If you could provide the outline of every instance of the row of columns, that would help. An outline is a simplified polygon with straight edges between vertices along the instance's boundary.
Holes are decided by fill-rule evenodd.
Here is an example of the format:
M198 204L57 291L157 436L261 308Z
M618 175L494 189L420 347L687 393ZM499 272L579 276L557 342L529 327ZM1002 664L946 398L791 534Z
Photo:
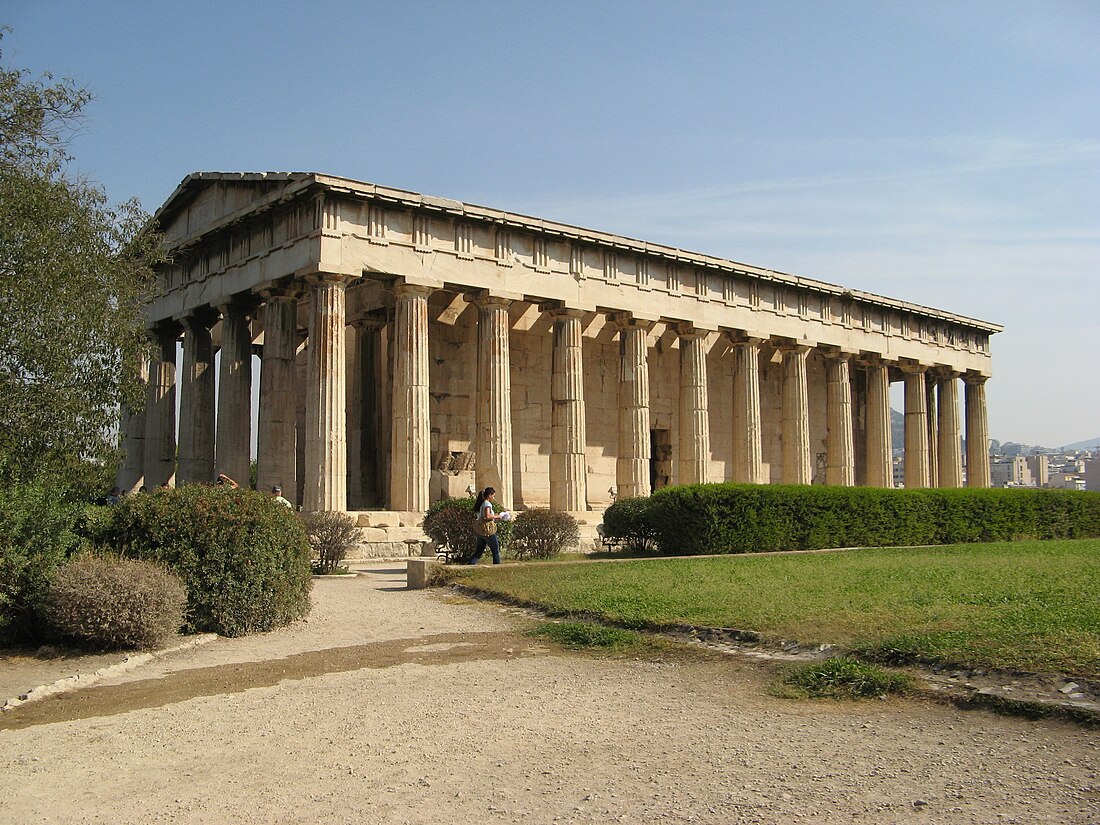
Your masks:
M298 452L297 306L302 285L262 292L265 335L260 382L258 487L293 489L304 457L304 505L307 510L347 509L347 444L345 345L347 277L317 274L306 281L311 295L303 452ZM241 480L249 471L251 371L250 321L255 303L233 302L155 328L156 352L149 369L144 448L144 480L149 487L170 483L176 470L175 417L175 342L185 332L177 483L209 482L217 469ZM428 508L430 469L428 287L395 285L389 491L391 510L422 511ZM553 325L550 503L553 510L580 511L587 506L581 310L544 304ZM508 506L512 488L512 455L508 299L481 294L473 301L478 310L476 432L478 486L495 486ZM956 372L934 372L915 364L905 364L905 485L959 487L962 477ZM650 494L650 397L646 337L654 322L620 314L613 317L620 334L619 437L615 484L620 498ZM680 323L679 483L707 483L710 446L705 330ZM764 338L736 332L727 334L734 351L733 422L733 480L763 484L760 358ZM780 341L783 372L781 439L784 482L806 484L812 481L807 374L808 345ZM826 349L826 483L849 487L856 482L850 353ZM866 375L865 461L867 486L893 486L888 364L873 355L859 360ZM989 486L984 377L966 376L968 485ZM212 327L220 315L223 323L219 407L215 441Z

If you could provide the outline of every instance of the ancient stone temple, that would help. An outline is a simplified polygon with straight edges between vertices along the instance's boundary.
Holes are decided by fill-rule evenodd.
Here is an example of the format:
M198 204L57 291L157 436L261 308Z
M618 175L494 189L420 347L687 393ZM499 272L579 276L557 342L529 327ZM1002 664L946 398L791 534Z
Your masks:
M326 175L197 173L188 176L155 215L171 254L146 315L156 352L149 366L146 411L124 419L126 459L120 478L125 488L210 481L217 472L248 478L254 387L258 384L258 487L279 486L307 510L397 511L417 517L434 500L493 484L509 507L545 506L565 511L601 510L617 496L642 496L666 484L724 481L887 486L893 482L889 384L904 381L905 486L961 486L989 485L985 383L991 373L989 337L1002 327L943 311L697 253L465 203ZM960 420L959 382L963 386L965 427ZM177 349L182 338L182 371L176 375ZM177 458L176 392L180 395Z

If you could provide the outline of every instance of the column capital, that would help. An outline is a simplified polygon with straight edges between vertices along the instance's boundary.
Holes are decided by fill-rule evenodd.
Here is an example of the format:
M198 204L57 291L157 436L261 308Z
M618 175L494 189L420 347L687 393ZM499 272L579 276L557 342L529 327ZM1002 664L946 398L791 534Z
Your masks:
M820 353L828 360L835 361L850 361L858 356L857 351L849 350L837 346L827 345L822 345L817 348Z
M251 316L256 310L262 302L260 296L255 293L243 293L230 297L217 305L218 310L222 316L228 315L230 312L237 311L242 313L247 316Z
M885 357L883 354L869 351L860 351L856 357L856 363L862 366L869 367L888 367L896 365L896 360Z
M408 283L404 281L397 281L392 285L391 290L395 297L399 298L406 297L422 297L426 298L436 291L435 287L417 284Z
M467 301L480 309L488 307L495 306L507 308L513 303L516 298L506 296L492 293L488 290L479 290L473 292L465 293L464 296Z
M694 323L689 321L680 321L670 325L680 339L684 340L705 339L713 330L705 329Z
M274 282L269 286L257 290L257 294L265 301L278 300L299 300L305 293L306 284L296 279L287 279L279 282Z
M539 303L538 307L540 311L554 319L581 318L585 315L585 310L573 307L566 306L561 302L555 301Z
M213 307L209 306L203 306L195 309L181 318L184 329L188 331L201 328L210 329L218 320L220 316L219 312Z
M173 319L166 319L157 322L147 331L150 339L158 343L168 343L176 341L179 337L183 330L183 326L177 321Z
M990 376L985 375L971 370L969 370L962 376L966 384L974 386L980 386L984 385Z
M626 329L640 329L647 332L654 326L657 320L653 319L639 317L632 313L628 312L612 312L607 315L609 321L621 330Z
M897 366L902 372L908 375L923 374L929 370L929 366L920 363L912 359L899 359Z
M336 285L345 287L356 278L345 273L316 272L304 276L305 281L309 286Z
M366 314L348 322L348 326L358 329L379 330L387 323L387 319L384 314Z
M734 345L752 345L759 346L769 339L767 336L759 333L738 329L734 329L725 331L726 338Z
M928 377L937 381L944 381L957 379L963 374L949 366L941 365L936 365L928 369Z
M775 349L785 354L790 353L805 354L814 348L812 344L807 342L781 338L773 338L772 341Z

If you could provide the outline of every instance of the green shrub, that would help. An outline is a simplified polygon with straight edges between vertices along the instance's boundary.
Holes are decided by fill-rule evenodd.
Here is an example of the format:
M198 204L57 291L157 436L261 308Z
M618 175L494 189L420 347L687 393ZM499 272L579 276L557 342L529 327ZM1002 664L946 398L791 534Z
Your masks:
M471 497L464 498L447 498L434 503L430 506L421 525L424 532L439 546L449 548L452 561L462 564L468 563L473 557L476 549L478 535L474 532L476 520L476 514L474 510L475 499ZM502 554L509 545L514 523L498 522L498 537Z
M638 526L616 524L616 533L629 535L631 530L654 529L660 553L672 554L735 553L859 546L913 546L1001 540L1079 538L1100 536L1100 493L1052 490L985 489L923 489L905 490L809 486L713 484L670 487L659 490L637 514L625 509L612 515Z
M889 671L877 666L863 663L849 658L835 658L789 669L782 680L803 695L815 698L842 698L847 699L878 698L890 694L903 694L912 690L914 680L905 674Z
M218 486L190 485L175 489L161 489L145 494L126 497L114 509L108 540L125 556L161 562L184 578L189 600L186 629L191 632L209 631L231 636L271 630L308 614L310 603L310 549L301 520L289 509L261 492Z
M147 648L160 646L178 632L183 624L188 595L181 579L162 565L151 562L86 553L74 557L58 570L50 586L44 602L43 612L49 624L61 635L98 648Z
M328 574L336 571L347 556L351 547L358 543L359 533L355 520L346 513L318 511L307 513L302 517L313 558L312 566L315 573Z
M604 536L621 541L626 551L633 553L645 553L655 551L658 532L651 520L651 498L647 497L617 499L604 513L603 522Z
M42 628L41 608L51 579L60 566L79 544L79 538L74 530L82 507L67 500L64 490L50 479L43 477L27 481L6 483L0 490L0 641L19 643L39 640Z
M544 508L533 508L518 514L512 528L510 550L517 559L546 559L558 554L566 547L578 545L579 539L579 530L577 520L568 513L552 511Z

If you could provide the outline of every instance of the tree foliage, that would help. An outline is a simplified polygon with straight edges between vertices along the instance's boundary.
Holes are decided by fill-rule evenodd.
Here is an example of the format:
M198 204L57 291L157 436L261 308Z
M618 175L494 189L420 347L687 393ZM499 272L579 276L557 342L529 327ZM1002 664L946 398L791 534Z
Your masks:
M0 65L0 463L9 477L26 478L50 468L62 472L75 461L109 464L114 460L119 400L139 410L142 402L136 367L147 346L140 306L149 293L160 238L142 230L147 218L134 200L116 207L109 204L102 188L70 173L69 142L80 126L89 94L69 79L56 81L48 74L34 80L27 70Z

